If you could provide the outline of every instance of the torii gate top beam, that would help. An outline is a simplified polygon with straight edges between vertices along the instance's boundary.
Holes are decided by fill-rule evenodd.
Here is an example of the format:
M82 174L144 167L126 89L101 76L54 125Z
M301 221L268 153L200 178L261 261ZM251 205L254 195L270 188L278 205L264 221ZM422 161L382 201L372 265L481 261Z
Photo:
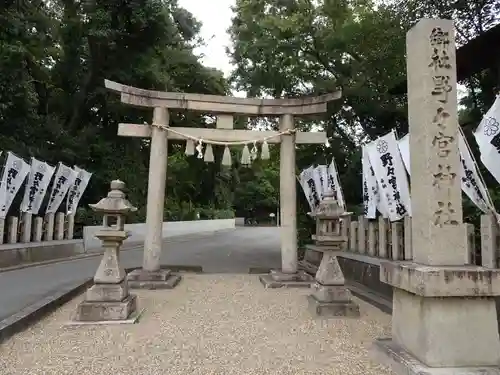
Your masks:
M105 87L110 90L121 94L121 102L130 105L142 107L159 107L175 109L185 109L206 112L239 114L259 116L279 116L287 114L298 116L325 113L327 110L327 103L341 98L341 91L339 91L315 97L309 97L285 99L268 99L242 98L188 93L166 92L141 89L125 85L109 80L105 80Z

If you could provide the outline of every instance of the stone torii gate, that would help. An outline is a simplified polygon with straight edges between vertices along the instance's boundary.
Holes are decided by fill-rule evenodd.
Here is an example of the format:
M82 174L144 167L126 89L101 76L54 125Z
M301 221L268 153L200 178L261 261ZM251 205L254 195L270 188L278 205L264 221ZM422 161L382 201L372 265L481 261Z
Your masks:
M168 140L180 140L199 139L220 142L251 142L257 135L270 143L280 143L280 201L282 270L271 272L269 286L282 286L283 283L300 285L304 283L304 274L298 272L297 254L295 144L320 144L326 141L326 132L303 132L295 131L294 116L314 115L327 112L327 102L340 99L341 91L316 97L285 99L257 99L146 90L128 86L105 79L105 88L121 94L121 102L134 106L154 108L153 119L153 126L138 124L119 124L118 136L151 138L146 224L147 230L145 239L143 267L128 274L129 286L137 288L173 288L179 281L181 277L171 275L170 271L160 269L160 258L162 251L162 228L167 166ZM199 128L169 127L169 109L217 113L217 129ZM233 115L260 116L280 116L280 131L271 131L237 130L233 129Z

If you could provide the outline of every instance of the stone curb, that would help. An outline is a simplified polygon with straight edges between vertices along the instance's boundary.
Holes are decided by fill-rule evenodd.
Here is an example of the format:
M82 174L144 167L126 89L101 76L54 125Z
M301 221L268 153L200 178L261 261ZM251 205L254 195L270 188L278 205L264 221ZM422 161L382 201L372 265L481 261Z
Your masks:
M18 312L0 321L0 344L17 333L21 332L40 320L75 297L83 292L93 284L93 277L86 279L84 282L67 284L65 286L53 293L22 309ZM162 265L161 268L165 269L169 269L175 272L182 272L203 273L202 266L168 265ZM127 274L133 270L141 267L125 268Z
M15 334L22 331L71 299L80 293L92 284L94 278L90 278L80 283L74 283L70 285L66 285L64 288L53 293L24 308L18 312L0 321L0 344Z
M0 273L7 272L33 267L47 265L57 263L61 263L75 261L77 260L90 258L103 255L103 252L99 251L97 252L90 252L75 256L59 258L45 261L30 263L23 264L10 267L4 267L0 268ZM164 242L167 243L175 242L183 242L216 234L222 233L228 231L235 230L231 228L229 229L224 229L213 231L208 232L191 234L187 235L179 235L166 238ZM144 244L134 244L133 246L122 248L121 251L137 250L142 248ZM178 239L183 239L180 241Z

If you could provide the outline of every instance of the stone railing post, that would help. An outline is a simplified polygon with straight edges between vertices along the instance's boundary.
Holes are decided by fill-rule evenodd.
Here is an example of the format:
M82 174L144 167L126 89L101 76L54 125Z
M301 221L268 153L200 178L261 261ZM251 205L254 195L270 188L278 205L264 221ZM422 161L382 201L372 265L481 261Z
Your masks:
M368 223L368 237L367 241L368 253L369 256L375 257L377 252L378 240L378 234L377 232L378 228L377 224L375 220L369 220Z
M63 212L57 212L55 216L55 239L58 240L63 240L64 238L64 222L65 216Z
M52 241L54 238L54 236L55 214L53 213L47 213L45 217L44 226L45 224L45 241Z
M481 250L482 266L488 268L498 268L498 237L499 233L498 226L495 216L493 214L481 215L481 224L480 228L481 236Z
M411 217L405 215L403 223L404 227L404 256L403 260L412 260L413 258L412 247L412 234L411 221Z
M352 252L357 252L358 244L358 222L353 220L350 224L350 228L349 237L350 235L349 242L349 251Z
M364 216L360 215L362 216L358 216L358 246L357 250L360 254L364 254L366 253L366 249L367 229L367 220Z
M68 215L67 216L67 224L66 235L66 239L70 240L73 239L74 235L74 228L75 218L74 214L70 214Z
M392 255L391 259L396 260L403 260L404 249L402 248L403 242L403 230L401 222L392 222L391 225L391 247Z
M344 246L343 251L349 251L350 249L350 235L351 221L351 217L349 214L348 216L344 216L342 219L341 226L341 235L349 240L344 244Z
M18 242L18 232L19 218L15 216L12 216L8 217L8 243L13 244Z
M34 228L33 241L36 242L40 242L42 241L43 233L44 220L43 217L36 216L34 220Z
M22 215L22 220L23 224L22 229L21 240L23 243L27 243L31 242L32 230L32 218L33 218L32 214L27 212L23 212Z
M4 243L5 231L5 219L0 219L0 244L2 244Z
M465 224L467 235L468 254L467 255L466 264L476 264L476 251L475 230L474 225L470 223L465 223Z
M378 252L378 256L381 258L387 258L388 256L388 229L389 223L388 225L388 220L383 218L382 216L379 216L378 221L378 247L379 245Z

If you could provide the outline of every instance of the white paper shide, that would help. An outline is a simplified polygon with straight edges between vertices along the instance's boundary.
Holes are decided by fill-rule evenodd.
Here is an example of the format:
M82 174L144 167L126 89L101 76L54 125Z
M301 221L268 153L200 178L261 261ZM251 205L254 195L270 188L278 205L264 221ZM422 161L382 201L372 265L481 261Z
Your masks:
M31 163L30 172L27 185L26 186L22 203L20 208L22 212L34 214L38 214L50 182L54 172L55 168L42 161L35 159L37 158L31 157Z
M74 183L76 176L76 172L71 168L67 166L62 163L59 163L57 169L54 179L51 191L50 197L47 208L46 213L55 213L58 209L66 195L69 189Z
M30 170L30 166L21 158L10 152L8 152L0 185L0 218L5 219L9 209L14 199Z

